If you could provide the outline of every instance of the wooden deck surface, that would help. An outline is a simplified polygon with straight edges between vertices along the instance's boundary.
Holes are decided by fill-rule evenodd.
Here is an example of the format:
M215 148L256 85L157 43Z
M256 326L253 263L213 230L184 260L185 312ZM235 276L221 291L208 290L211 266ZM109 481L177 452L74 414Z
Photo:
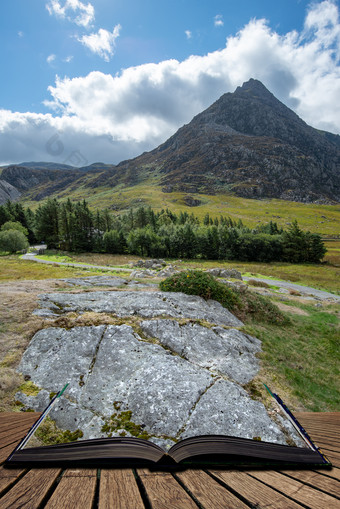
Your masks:
M37 413L0 413L0 509L10 508L87 509L229 509L261 508L282 509L308 508L315 509L340 509L340 413L295 413L296 416L317 444L334 465L330 470L216 470L189 470L175 473L150 471L146 469L71 469L63 470L59 468L37 469L7 469L2 466L3 462L38 417Z

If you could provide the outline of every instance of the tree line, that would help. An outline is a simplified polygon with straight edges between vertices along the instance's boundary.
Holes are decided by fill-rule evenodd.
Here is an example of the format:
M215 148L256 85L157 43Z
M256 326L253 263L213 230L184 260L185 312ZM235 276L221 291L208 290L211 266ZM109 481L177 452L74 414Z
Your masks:
M272 221L252 229L244 225L241 220L236 221L228 217L222 216L213 218L207 213L202 222L193 214L182 212L176 214L167 209L156 212L149 207L140 207L135 210L130 209L127 213L115 216L107 209L91 211L85 200L74 203L69 200L62 202L55 199L48 199L45 203L40 205L35 212L17 203L8 202L0 207L0 249L3 248L2 235L4 231L20 230L30 244L38 242L45 242L47 247L74 252L100 252L116 254L126 253L149 257L184 258L199 258L215 260L230 260L268 262L275 261L283 261L293 263L319 263L327 252L320 236L314 233L302 231L295 220L285 230ZM12 227L15 222L17 227Z

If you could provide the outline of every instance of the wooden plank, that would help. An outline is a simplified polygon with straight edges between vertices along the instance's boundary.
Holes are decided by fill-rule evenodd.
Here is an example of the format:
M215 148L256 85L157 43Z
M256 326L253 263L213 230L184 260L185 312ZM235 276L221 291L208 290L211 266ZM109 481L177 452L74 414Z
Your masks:
M325 416L327 416L327 420L334 418L338 420L340 415L340 412L305 412L301 411L303 412L295 412L295 414L297 418L313 419L318 419L323 421L325 418Z
M0 463L4 462L8 457L14 449L19 442L19 440L17 440L12 443L12 444L7 445L7 446L0 449Z
M321 475L317 472L304 470L284 470L280 472L302 482L306 484L312 485L313 487L317 488L337 497L340 497L340 483L333 479Z
M289 478L278 472L272 471L252 471L248 473L253 477L261 481L267 485L276 489L285 495L292 498L295 501L307 506L311 509L318 509L322 508L333 509L339 509L339 500L328 494L319 491L296 480Z
M136 480L132 470L128 469L102 469L100 476L99 504L97 509L144 509L144 504L138 488Z
M334 467L330 469L317 471L320 475L329 477L340 481L340 468L339 468Z
M332 464L335 467L340 468L340 457L339 453L335 453L326 449L322 449L322 453L326 454L325 455Z
M14 412L6 414L0 412L0 425L1 429L6 426L12 425L16 425L16 423L24 423L31 427L34 423L40 417L41 413L37 412Z
M23 469L5 469L4 467L0 467L0 495L12 484L26 471Z
M15 442L19 442L25 435L25 430L23 433L23 430L19 430L19 432L8 432L6 436L3 436L0 440L0 449L6 446Z
M45 506L46 509L91 509L94 501L97 479L97 469L68 469L65 472L52 496L48 501Z
M182 509L197 509L197 505L171 474L166 472L151 472L145 469L142 469L137 471L145 490L152 509L167 509L171 508Z
M10 422L1 423L0 426L0 433L3 433L9 430L9 429L13 430L20 429L25 429L27 430L31 428L35 421L35 420L32 422L27 420L26 422L21 420L20 421Z
M93 468L83 468L80 467L76 468L68 468L63 474L63 478L66 477L92 477L97 478L97 469Z
M205 509L245 509L249 507L229 491L218 483L205 472L201 470L189 470L176 474L181 481L189 490L192 494Z
M247 500L247 502L263 509L267 508L284 509L298 509L303 506L288 499L282 494L267 486L250 476L246 472L238 471L218 471L211 471L212 475L220 480Z
M0 500L0 505L1 509L12 509L22 507L34 508L38 507L47 494L60 473L60 469L35 469L29 471L26 475L15 484L12 489L3 496Z

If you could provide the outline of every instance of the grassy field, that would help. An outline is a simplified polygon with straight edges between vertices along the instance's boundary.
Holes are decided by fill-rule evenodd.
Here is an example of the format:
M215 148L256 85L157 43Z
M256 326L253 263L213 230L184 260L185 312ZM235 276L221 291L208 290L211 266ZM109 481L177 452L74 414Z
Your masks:
M265 398L263 382L280 395L293 410L333 411L340 410L339 383L339 340L340 306L312 302L307 304L298 296L287 295L282 298L274 294L269 298L279 306L287 321L279 326L269 322L253 313L246 318L244 331L262 340L261 371L252 384L255 396L258 391ZM0 397L3 402L0 409L9 409L13 403L15 391L23 381L17 374L15 369L22 354L33 334L44 326L41 318L32 315L39 294L48 291L65 290L65 283L53 280L60 278L107 274L107 272L40 264L30 261L21 260L18 255L0 256L0 354ZM339 274L339 268L327 264L318 266L306 265L275 264L271 265L188 261L174 260L174 264L181 268L205 268L217 266L233 267L248 273L268 275L278 278L295 280L296 282L335 291L335 281ZM55 263L61 259L91 264L126 267L139 258L132 256L96 254L89 253L78 255L66 253L55 255L51 254ZM339 261L337 257L338 243L333 243L333 254L335 263ZM122 277L128 277L128 273L122 273Z
M271 263L233 262L207 261L197 260L167 260L168 262L178 266L180 268L199 268L206 269L214 267L234 268L247 275L270 277L277 279L288 280L293 282L338 294L340 294L340 251L335 248L331 253L332 263L327 263L318 265L312 264L305 264ZM60 256L68 256L71 260L75 262L106 266L129 267L131 263L137 261L139 257L131 255L114 255L95 253L74 254L66 253ZM338 243L328 243L334 245Z
M312 305L301 304L295 301L287 304L292 309L284 314L289 317L290 322L283 327L275 325L255 323L247 324L245 328L246 332L259 338L262 342L262 369L258 378L262 381L266 380L280 394L284 394L287 401L292 408L305 408L312 411L340 411L340 346L339 342L340 322L340 311L339 306L326 306L320 309ZM303 314L297 314L297 310L301 310Z
M21 260L18 255L4 255L0 257L0 285L2 281L21 280L39 280L59 278L78 277L89 275L101 275L105 273L101 270L66 267L50 264L52 265L44 265L33 261Z
M134 187L128 187L85 189L80 188L69 192L65 191L62 195L56 196L58 199L65 200L70 197L73 201L86 199L90 207L94 209L100 209L107 207L115 213L126 211L131 207L137 208L142 205L150 206L156 211L168 208L174 213L185 212L192 213L202 219L208 212L211 217L228 216L235 220L242 219L245 225L253 227L259 224L274 221L284 228L296 218L302 230L308 230L326 236L339 236L340 212L340 205L329 205L307 204L274 199L255 200L238 197L230 193L214 195L191 195L201 201L200 206L190 207L186 205L184 199L187 194L178 192L164 193L161 187L156 185L154 181L149 181ZM33 210L38 206L38 202L23 201L23 205L30 206Z

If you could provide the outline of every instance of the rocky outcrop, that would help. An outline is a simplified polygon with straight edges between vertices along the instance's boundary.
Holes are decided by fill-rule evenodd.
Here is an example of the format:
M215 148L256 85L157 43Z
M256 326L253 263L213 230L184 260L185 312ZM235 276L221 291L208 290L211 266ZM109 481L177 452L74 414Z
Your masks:
M209 269L206 271L215 277L217 277L229 279L233 279L242 280L242 276L240 272L235 269L211 268L213 269Z
M0 205L5 204L8 200L13 201L15 201L19 199L21 194L15 187L4 180L0 180Z
M35 334L22 358L19 368L25 378L37 386L36 395L18 393L15 397L26 406L35 410L42 410L49 402L51 393L69 383L69 387L62 397L58 408L51 414L61 428L73 431L81 428L85 438L108 436L141 436L165 447L170 446L179 439L189 436L214 433L255 438L285 444L287 434L292 435L289 422L274 420L261 402L253 400L243 387L256 375L259 369L258 353L262 350L259 340L238 330L242 323L217 302L177 293L154 292L144 288L139 291L97 291L82 293L52 293L41 296L39 313L52 320L71 311L80 315L86 311L109 314L119 323L110 325L78 326L67 329L55 326L42 329ZM111 278L111 285L114 280L120 288L123 282L120 278ZM94 278L94 285L110 281Z
M206 301L199 297L182 293L168 292L113 291L109 292L84 293L80 294L54 293L42 295L39 300L40 308L37 313L41 316L57 316L70 312L76 312L93 311L99 313L114 313L117 317L139 316L145 318L164 316L175 318L185 318L203 320L222 326L240 327L244 324L219 303L213 300Z

